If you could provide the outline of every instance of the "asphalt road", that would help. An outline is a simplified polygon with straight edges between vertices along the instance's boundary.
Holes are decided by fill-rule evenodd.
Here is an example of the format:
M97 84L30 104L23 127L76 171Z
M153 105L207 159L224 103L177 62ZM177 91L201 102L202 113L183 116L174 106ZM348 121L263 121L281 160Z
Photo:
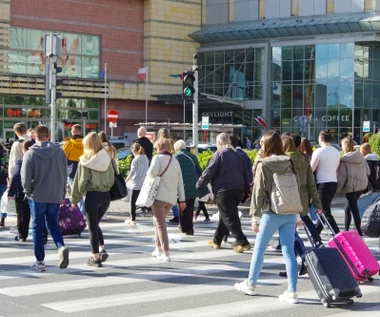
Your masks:
M199 218L195 225L195 236L188 236L181 234L177 226L169 226L172 263L160 263L150 254L154 248L153 243L153 234L150 217L138 217L136 226L131 226L124 223L127 213L127 203L117 202L112 204L108 216L108 221L100 223L105 235L106 244L110 257L103 268L88 267L86 263L90 255L87 230L79 237L67 237L65 241L70 250L70 267L61 271L57 266L57 252L51 240L47 245L46 272L42 273L30 271L29 267L34 261L32 242L21 243L14 241L14 234L9 226L14 225L15 220L11 217L6 220L7 227L0 229L0 316L35 317L44 317L79 316L83 317L112 316L143 316L147 317L222 316L252 316L259 317L296 316L305 317L312 316L357 317L359 312L364 317L380 317L380 276L375 277L375 281L361 286L363 297L356 300L353 306L341 305L328 309L322 307L307 275L299 279L299 291L300 304L294 305L279 302L278 297L286 288L287 284L286 280L278 276L278 272L284 269L284 259L279 252L268 250L258 287L259 295L252 297L244 295L234 290L233 283L246 279L251 257L251 251L241 254L235 254L230 246L225 246L220 250L211 249L206 242L211 239L216 226L216 219L206 224ZM242 207L244 214L242 221L244 231L253 244L255 237L250 228L250 221L246 209ZM367 243L380 261L379 243L378 239L366 239ZM335 203L334 212L341 226L343 218L341 201ZM301 237L305 238L304 232L300 231ZM273 245L277 241L274 236Z

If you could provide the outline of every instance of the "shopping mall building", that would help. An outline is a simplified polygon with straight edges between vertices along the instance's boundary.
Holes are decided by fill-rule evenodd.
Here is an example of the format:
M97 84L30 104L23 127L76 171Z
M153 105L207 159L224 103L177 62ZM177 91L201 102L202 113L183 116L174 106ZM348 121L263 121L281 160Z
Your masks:
M182 103L182 82L176 75L192 68L192 54L199 52L199 122L202 115L209 116L210 123L235 125L234 132L243 137L257 138L264 130L255 119L260 116L264 118L269 128L303 134L316 141L319 130L326 128L333 130L335 141L346 135L353 135L358 142L362 139L363 121L371 121L371 129L380 125L379 105L380 101L380 1L369 0L124 0L0 0L0 21L2 25L0 36L1 71L0 76L0 136L7 138L14 123L23 120L31 127L41 123L50 124L50 108L45 103L45 75L44 34L51 31L62 35L62 55L58 61L63 69L63 85L57 89L64 95L57 103L57 133L58 141L68 134L70 126L75 123L83 123L83 116L87 114L86 129L104 130L105 98L108 110L113 109L119 111L119 119L113 135L134 134L138 123L145 121L145 99L148 99L148 120L155 129L165 124L171 127L177 122L182 122L184 113L187 124L192 120L192 105ZM148 67L148 85L137 78L138 68ZM108 69L106 83L104 79L105 62Z
M180 80L168 75L182 73L184 69L190 69L192 64L192 56L199 44L185 35L199 30L201 5L199 1L186 2L153 0L149 1L135 0L0 0L0 21L1 25L0 40L0 137L5 138L13 137L12 128L15 122L24 121L30 128L42 123L50 126L50 107L45 102L45 74L46 64L44 35L50 32L61 33L62 41L61 56L57 62L62 68L63 85L57 88L64 98L57 100L57 141L68 135L72 125L76 123L83 124L86 118L86 131L104 129L105 106L106 99L107 110L117 110L120 116L113 134L121 136L128 132L130 138L136 137L137 123L145 121L145 100L148 99L148 121L163 122L177 122L183 119L183 104L174 105L158 99L155 95L179 93L182 86ZM148 67L148 84L138 78L138 68ZM183 19L193 20L199 20L195 25L181 23ZM107 82L105 82L105 66L107 62ZM108 126L107 133L111 134Z
M334 138L337 142L342 136L353 135L359 143L363 136L363 121L371 121L371 130L376 129L380 119L380 1L368 0L241 0L219 1L209 0L203 2L202 13L202 29L190 35L193 39L200 43L200 79L201 94L219 96L228 100L241 101L241 110L231 106L233 121L240 116L249 129L248 134L255 124L254 117L259 114L267 120L268 127L284 132L300 133L317 141L320 129L330 128L334 133Z

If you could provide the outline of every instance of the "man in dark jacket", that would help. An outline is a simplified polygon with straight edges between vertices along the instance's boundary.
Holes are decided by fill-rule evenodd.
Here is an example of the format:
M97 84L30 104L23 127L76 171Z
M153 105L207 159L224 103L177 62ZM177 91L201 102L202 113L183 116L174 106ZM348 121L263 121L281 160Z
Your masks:
M45 271L45 262L44 264L45 253L43 241L43 234L45 223L46 222L51 235L59 252L59 266L62 270L67 267L69 263L69 252L64 243L61 231L58 225L58 216L60 204L64 201L66 191L67 173L67 160L64 152L59 146L49 141L49 131L46 126L40 125L35 128L36 142L23 157L23 162L21 170L21 177L24 193L28 199L31 211L33 227L33 239L34 253L37 261L30 269L40 271Z
M214 235L214 239L208 242L214 249L220 249L223 237L228 235L230 231L235 237L238 244L233 250L237 253L242 253L250 249L251 246L242 230L238 212L238 207L244 195L249 193L250 188L249 183L249 178L243 157L237 153L231 144L229 135L222 133L217 136L217 144L218 150L211 158L207 168L199 179L196 185L197 188L205 187L210 181L212 189L220 214L218 227Z
M148 159L150 163L152 159L153 146L152 142L146 137L146 130L144 127L140 127L137 131L137 133L138 139L134 140L134 143L137 143L141 145L144 149L144 151Z

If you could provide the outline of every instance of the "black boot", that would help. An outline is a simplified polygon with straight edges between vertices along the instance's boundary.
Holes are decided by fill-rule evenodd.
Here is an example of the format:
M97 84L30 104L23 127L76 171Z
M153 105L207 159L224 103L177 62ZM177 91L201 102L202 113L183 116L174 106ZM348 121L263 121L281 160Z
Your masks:
M175 216L173 218L169 220L170 222L175 223L179 223L179 217Z
M307 272L308 274L307 269L305 265L305 262L303 261L300 269L299 276L302 276L307 274Z
M5 226L5 219L3 216L0 221L0 226L3 227Z

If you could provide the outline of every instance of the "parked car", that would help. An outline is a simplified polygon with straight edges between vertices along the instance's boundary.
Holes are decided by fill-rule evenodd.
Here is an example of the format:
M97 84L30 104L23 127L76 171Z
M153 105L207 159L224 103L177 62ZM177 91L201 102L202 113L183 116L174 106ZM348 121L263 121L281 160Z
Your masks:
M130 142L126 139L122 138L109 138L110 143L117 149L125 148L130 146Z
M209 150L213 152L216 152L217 150L217 146L214 144L207 144L202 143L198 144L198 153L201 153L205 151ZM194 149L193 145L190 145L186 147L186 150L192 153L194 153Z
M124 147L119 149L116 151L116 157L118 160L122 160L126 159L127 156L132 153L131 149L128 147Z

